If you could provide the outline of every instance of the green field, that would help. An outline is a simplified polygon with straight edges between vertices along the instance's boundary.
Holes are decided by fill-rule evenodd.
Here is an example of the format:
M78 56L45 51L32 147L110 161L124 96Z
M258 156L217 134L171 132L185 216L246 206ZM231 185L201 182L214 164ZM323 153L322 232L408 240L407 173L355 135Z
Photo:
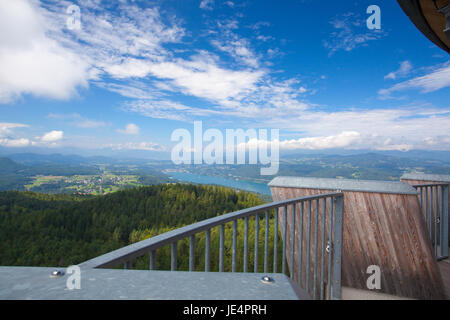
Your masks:
M142 186L143 184L139 183L139 176L135 175L119 175L106 172L100 175L81 175L65 176L39 175L32 177L32 183L25 185L25 190L30 191L47 192L92 194L94 195L105 194L132 187Z

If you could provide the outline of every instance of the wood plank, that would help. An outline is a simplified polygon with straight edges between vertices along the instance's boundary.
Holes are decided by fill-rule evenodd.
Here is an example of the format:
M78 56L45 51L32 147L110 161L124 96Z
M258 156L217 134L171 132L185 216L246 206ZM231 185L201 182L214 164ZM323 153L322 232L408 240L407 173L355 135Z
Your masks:
M442 261L438 262L438 265L443 282L447 301L448 300L450 300L450 259L449 259Z

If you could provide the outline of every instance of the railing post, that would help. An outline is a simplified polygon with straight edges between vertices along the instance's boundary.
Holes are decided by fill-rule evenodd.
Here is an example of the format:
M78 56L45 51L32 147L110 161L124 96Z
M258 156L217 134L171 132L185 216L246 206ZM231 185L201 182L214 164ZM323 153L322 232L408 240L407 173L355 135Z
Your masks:
M316 299L317 283L317 265L318 245L318 236L319 216L319 199L317 199L316 202L315 225L315 229L314 234L315 232L314 245L314 254L313 273L313 299Z
M176 271L177 267L177 241L173 242L172 241L171 248L171 271Z
M440 221L441 225L441 242L440 240L441 256L443 258L447 258L449 255L449 247L448 243L449 239L449 205L448 207L449 201L449 185L445 185L441 187L442 193L441 200L442 198L441 213L441 217Z
M334 211L334 202L332 197L330 200L330 215L329 232L328 253L328 268L327 289L327 298L331 300L331 294L332 282L331 277L332 271L333 249L333 245L332 241L333 237L333 233L334 227L333 229Z
M150 264L149 266L150 270L155 270L156 268L156 250L151 250L150 253Z
M236 260L237 242L237 220L234 220L233 223L233 230L232 249L232 272L236 272Z
M338 301L341 297L341 266L342 244L342 237L343 215L343 195L335 197L335 209L334 238L334 242L335 242L333 246L334 250L333 259L333 298Z
M299 248L298 273L298 281L300 288L302 284L302 270L303 264L302 266L303 250L303 227L304 207L304 202L302 201L300 202L299 203L300 209L299 230L299 240L298 244Z
M286 251L287 233L287 206L284 206L283 217L283 234L282 253L282 273L285 274L286 272L285 259L286 261Z
M243 264L244 264L243 268L243 272L246 273L248 269L248 243L249 225L249 220L247 215L245 218L244 243L244 249Z
M323 207L322 234L321 245L322 243L321 252L321 265L320 284L320 299L322 300L324 297L324 275L325 249L326 221L326 198L324 198L323 201Z
M189 271L194 271L195 269L195 235L191 235L190 238L190 242L189 259Z
M427 229L428 227L428 187L425 187L425 193L424 208L423 206L424 212L425 222Z
M265 217L265 233L264 252L264 273L267 273L268 271L268 244L269 226L269 212L270 211L266 210Z
M291 279L294 279L294 266L295 260L294 262L295 254L295 205L294 203L291 207L291 253L290 257L291 265L290 275Z
M307 233L306 256L305 280L305 288L309 293L309 287L310 267L310 250L311 230L311 225L312 207L311 209L312 204L311 200L308 200L308 204Z
M211 235L210 229L208 229L206 230L205 249L205 272L209 272L210 270L210 233Z
M432 234L433 228L433 213L435 213L434 210L433 193L433 186L430 187L430 192L429 215L429 233L430 241L433 242L433 238Z
M220 227L219 252L219 272L223 272L224 270L224 224L221 224Z
M443 189L441 187L437 186L435 188L434 211L434 229L433 227L434 233L434 253L437 258L438 254L438 237L437 239L438 231L438 221L439 213L438 211L439 207L438 202L439 194L439 190L441 190L441 194Z
M254 251L254 272L257 273L258 271L258 253L259 235L259 215L260 214L256 213L255 218L255 241L254 246L255 244Z
M275 213L274 220L274 251L273 256L274 254L273 263L273 273L276 273L277 271L277 251L278 229L278 208L275 208L274 215Z

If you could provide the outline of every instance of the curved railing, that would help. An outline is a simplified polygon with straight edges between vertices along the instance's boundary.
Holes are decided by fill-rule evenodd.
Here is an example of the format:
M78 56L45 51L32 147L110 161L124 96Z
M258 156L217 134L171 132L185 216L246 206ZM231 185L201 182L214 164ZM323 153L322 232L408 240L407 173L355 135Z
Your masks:
M225 224L232 223L231 272L237 272L237 248L238 221L243 218L245 226L244 232L243 265L242 272L248 272L249 230L249 219L255 227L253 255L253 272L258 272L260 239L260 215L264 221L264 253L263 266L264 273L270 272L278 273L279 258L278 254L281 244L281 272L287 275L288 269L292 269L289 274L301 287L306 288L313 298L340 298L340 288L342 228L342 216L343 194L337 192L302 197L270 203L222 215L179 228L124 247L79 264L80 268L113 268L123 264L126 269L131 268L133 260L146 254L150 255L149 270L157 270L156 258L157 250L167 245L171 245L171 258L170 267L171 271L177 271L177 247L178 241L189 238L189 271L195 271L195 257L196 235L202 232L206 232L205 243L205 261L204 272L210 272L211 250L211 229L219 227L219 255L218 272L224 272L225 232ZM269 220L273 228L273 251L269 253ZM269 254L274 266L269 268ZM319 252L322 256L317 260ZM282 237L277 237L280 231ZM319 234L319 220L321 221ZM318 245L319 235L321 240ZM302 276L302 272L307 274Z

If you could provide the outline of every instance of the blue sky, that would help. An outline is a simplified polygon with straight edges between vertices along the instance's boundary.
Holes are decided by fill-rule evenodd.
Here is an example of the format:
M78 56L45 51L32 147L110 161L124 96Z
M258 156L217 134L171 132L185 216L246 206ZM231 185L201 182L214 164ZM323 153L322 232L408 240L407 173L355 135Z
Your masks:
M220 1L216 0L114 1L87 0L71 1L0 0L0 146L9 151L55 151L66 150L89 154L107 154L121 152L147 151L151 154L167 154L174 143L170 141L171 133L178 128L193 129L193 121L203 121L204 128L230 129L271 128L280 130L280 149L288 151L340 149L405 150L450 150L450 63L447 53L435 46L416 29L395 1ZM381 11L381 29L369 30L366 25L368 5L378 5ZM79 6L81 27L74 29L68 20L73 16L66 11L72 5Z

